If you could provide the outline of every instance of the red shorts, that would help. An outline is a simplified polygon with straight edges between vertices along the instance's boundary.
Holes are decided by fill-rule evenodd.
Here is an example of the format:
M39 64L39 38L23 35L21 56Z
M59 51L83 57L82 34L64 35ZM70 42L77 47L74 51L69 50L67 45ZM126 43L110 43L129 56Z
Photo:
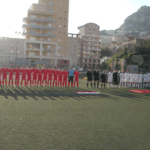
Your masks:
M57 81L57 77L54 77L54 81Z
M9 76L9 80L13 80L13 76Z
M49 76L49 80L52 80L52 76Z
M5 74L3 77L3 80L8 78L7 77Z
M63 82L67 82L67 78L65 78L64 77Z
M19 80L19 76L17 76L16 75L15 80Z
M79 81L79 78L75 78L75 81Z
M62 78L57 81L62 82Z
M22 76L22 80L26 80L26 76Z
M27 80L28 79L29 82L31 80L31 76L28 76Z
M37 80L37 76L33 76L33 80Z
M42 76L38 76L38 81L42 81Z

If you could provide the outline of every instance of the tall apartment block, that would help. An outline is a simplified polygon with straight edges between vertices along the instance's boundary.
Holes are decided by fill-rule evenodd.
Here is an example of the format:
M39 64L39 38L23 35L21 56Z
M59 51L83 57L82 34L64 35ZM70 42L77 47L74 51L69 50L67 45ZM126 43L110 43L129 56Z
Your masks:
M99 36L100 27L97 24L93 23L88 23L82 26L78 27L80 36L79 36L81 43L81 49L79 57L80 58L78 63L80 67L86 68L89 67L95 68L99 67L100 64L101 48L100 34Z
M26 37L25 50L24 56L25 54L27 59L32 59L33 61L40 60L45 60L52 66L64 66L68 67L72 64L71 57L70 58L67 54L68 43L68 24L69 4L69 0L39 0L38 4L32 4L30 8L28 10L27 17L22 19L24 20L23 28L24 30L23 35Z

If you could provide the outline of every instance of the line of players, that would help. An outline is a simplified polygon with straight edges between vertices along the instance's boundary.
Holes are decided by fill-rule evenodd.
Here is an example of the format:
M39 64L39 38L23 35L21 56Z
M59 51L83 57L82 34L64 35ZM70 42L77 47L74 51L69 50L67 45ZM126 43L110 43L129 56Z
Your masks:
M14 84L17 88L19 85L19 81L21 81L21 86L28 86L29 83L30 87L37 87L39 84L42 88L44 83L45 83L46 88L47 86L54 87L70 87L70 83L71 83L71 87L75 87L75 85L76 83L78 88L79 82L78 84L79 78L79 73L77 68L76 71L73 71L73 80L70 80L70 72L65 68L63 71L61 67L58 71L56 67L53 69L44 67L42 70L40 66L38 70L36 66L34 67L36 68L31 69L31 65L30 67L29 65L27 69L24 65L20 70L19 65L17 65L17 68L13 68L12 65L11 65L9 69L7 69L5 64L4 66L1 70L0 68L0 86L14 86ZM15 80L15 84L13 81ZM72 67L71 69L73 69ZM15 75L15 79L14 78Z
M121 74L120 72L120 80L119 89L122 85L123 89L124 87L127 88L125 87L132 88L130 87L137 88L141 88L150 87L150 72L148 73L142 74L142 73L141 71L139 75L138 72L134 73L133 74L133 70L130 74L128 69L127 72L124 72L124 70ZM114 85L112 84L113 80L113 75L114 73L112 71L112 69L108 74L108 89L110 84L112 89L113 87L114 89ZM116 83L116 87L118 87L117 85L117 81ZM116 71L117 73L117 70Z

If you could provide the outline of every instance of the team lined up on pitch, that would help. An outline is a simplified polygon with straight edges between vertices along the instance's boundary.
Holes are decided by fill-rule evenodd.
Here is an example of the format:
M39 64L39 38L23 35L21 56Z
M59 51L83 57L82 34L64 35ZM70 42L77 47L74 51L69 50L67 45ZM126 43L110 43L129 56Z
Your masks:
M134 87L132 88L138 87L136 88L150 87L150 72L148 73L142 74L142 71L139 75L137 71L136 74L132 72L130 74L128 70L127 70L126 74L123 70L123 72L119 74L117 70L116 69L113 73L112 71L112 69L108 74L108 89L109 87L114 88L116 84L116 88L118 88L118 77L120 74L120 80L119 89L122 85L123 88L129 87L128 88ZM104 84L104 88L106 88L105 86L107 79L106 79L107 77L105 71L101 74L101 86L99 86L99 81L100 83L99 76L100 78L99 69L98 67L93 73L91 68L89 68L89 71L87 73L87 89L88 87L89 81L91 84L91 88L93 88L93 81L92 83L93 78L92 78L94 75L94 86L96 89L96 82L97 84L97 88L102 88Z
M0 85L2 86L6 85L5 86L9 85L10 86L19 86L19 80L20 82L21 80L21 84L20 86L28 86L29 83L31 88L32 87L35 86L35 87L39 86L43 87L43 83L45 83L45 86L56 87L60 86L61 87L70 87L70 83L71 83L71 87L75 87L75 83L76 83L78 88L79 74L78 69L76 69L76 71L74 71L72 66L68 72L66 68L63 71L61 67L58 71L56 67L54 69L50 69L52 68L46 69L46 67L43 69L42 70L40 66L38 70L36 66L32 70L30 65L26 70L25 65L21 70L17 64L17 68L13 69L12 65L9 69L5 67L7 66L5 64L4 66L0 71L1 78L0 79ZM15 74L15 78L14 77ZM15 83L14 82L15 79Z

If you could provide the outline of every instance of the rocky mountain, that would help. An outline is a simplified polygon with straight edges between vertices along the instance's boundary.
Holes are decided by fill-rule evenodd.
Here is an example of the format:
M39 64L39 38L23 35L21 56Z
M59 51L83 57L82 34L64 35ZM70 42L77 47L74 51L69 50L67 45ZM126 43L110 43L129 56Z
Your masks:
M145 32L150 31L150 7L148 6L142 6L139 10L126 18L124 22L119 29L122 30L127 31L131 31L136 32L134 31Z

